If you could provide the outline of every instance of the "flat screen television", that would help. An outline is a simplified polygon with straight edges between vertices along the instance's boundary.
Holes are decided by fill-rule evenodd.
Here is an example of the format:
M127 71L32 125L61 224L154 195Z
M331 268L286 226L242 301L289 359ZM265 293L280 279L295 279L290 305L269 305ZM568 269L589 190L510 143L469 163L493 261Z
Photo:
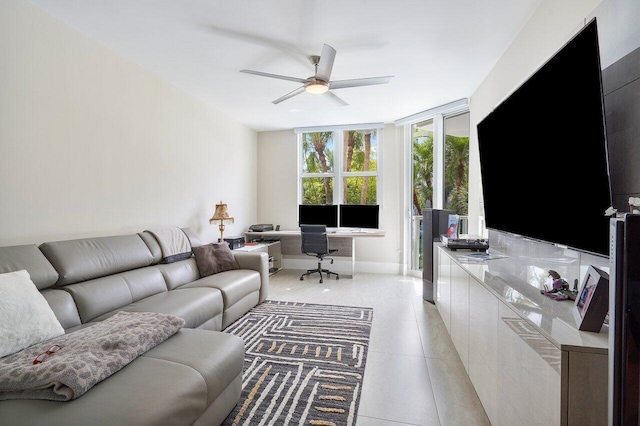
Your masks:
M368 228L379 229L379 205L354 205L342 204L340 207L340 227L351 228Z
M527 80L480 122L477 127L486 226L490 229L500 230L594 254L607 256L609 252L609 221L604 212L612 205L607 153L601 72L596 19L590 22Z
M299 225L324 225L327 227L338 227L338 205L308 205L304 204L299 206Z

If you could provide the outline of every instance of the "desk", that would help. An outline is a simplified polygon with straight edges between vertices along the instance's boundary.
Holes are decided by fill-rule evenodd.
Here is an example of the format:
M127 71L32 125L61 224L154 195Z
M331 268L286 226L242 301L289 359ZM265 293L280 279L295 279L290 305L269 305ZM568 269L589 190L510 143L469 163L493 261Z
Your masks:
M269 275L272 275L282 269L282 263L281 244L278 240L277 242L260 243L253 245L247 245L233 250L236 251L250 252L253 251L264 252L268 254L269 260Z
M351 257L351 277L355 276L355 238L379 238L385 236L385 231L376 229L339 229L327 232L331 249L338 249L338 251L332 254L331 257ZM245 239L248 241L259 239L279 238L281 243L281 251L283 255L296 256L302 256L301 247L301 234L299 229L297 230L289 230L254 232L245 232Z

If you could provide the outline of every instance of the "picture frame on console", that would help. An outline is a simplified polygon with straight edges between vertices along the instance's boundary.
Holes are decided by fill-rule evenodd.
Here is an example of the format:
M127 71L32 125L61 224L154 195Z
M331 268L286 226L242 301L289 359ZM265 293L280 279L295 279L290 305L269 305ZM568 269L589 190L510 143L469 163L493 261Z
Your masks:
M584 331L599 332L602 327L605 318L609 308L609 274L591 265L590 266L581 285L572 310L579 330Z

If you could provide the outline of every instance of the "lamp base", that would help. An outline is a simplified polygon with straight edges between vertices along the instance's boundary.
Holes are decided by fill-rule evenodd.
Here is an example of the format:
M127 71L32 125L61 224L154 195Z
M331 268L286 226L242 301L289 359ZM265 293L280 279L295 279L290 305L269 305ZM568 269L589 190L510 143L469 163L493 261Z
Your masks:
M219 225L220 235L220 239L219 237L218 243L220 243L224 242L224 241L223 235L225 226L221 221L221 224Z

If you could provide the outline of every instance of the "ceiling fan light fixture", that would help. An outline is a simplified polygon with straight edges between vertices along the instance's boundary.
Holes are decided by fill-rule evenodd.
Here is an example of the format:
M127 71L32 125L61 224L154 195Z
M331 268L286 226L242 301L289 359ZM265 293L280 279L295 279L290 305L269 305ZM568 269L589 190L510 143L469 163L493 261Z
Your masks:
M306 85L305 90L307 92L311 94L319 94L326 93L329 89L327 84L319 83L320 82L317 82Z

